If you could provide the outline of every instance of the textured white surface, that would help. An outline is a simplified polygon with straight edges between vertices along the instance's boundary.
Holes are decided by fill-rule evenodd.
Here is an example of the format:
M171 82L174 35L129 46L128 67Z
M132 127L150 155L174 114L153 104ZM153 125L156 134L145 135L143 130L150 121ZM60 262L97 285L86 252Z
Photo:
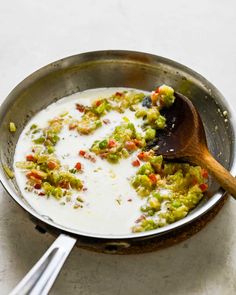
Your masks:
M236 2L232 0L200 0L196 1L182 0L177 1L109 0L66 1L58 0L22 0L20 1L0 1L0 86L0 96L2 101L14 86L33 71L54 60L77 53L101 49L125 49L145 51L174 59L196 70L212 82L225 96L234 108L236 107L235 87L236 71ZM198 234L187 241L171 248L154 253L131 256L111 256L87 252L79 249L74 249L50 294L104 294L117 294L144 295L159 294L230 295L236 293L236 202L231 198L216 218ZM53 241L52 236L39 234L28 219L0 187L0 294L7 294L24 275Z

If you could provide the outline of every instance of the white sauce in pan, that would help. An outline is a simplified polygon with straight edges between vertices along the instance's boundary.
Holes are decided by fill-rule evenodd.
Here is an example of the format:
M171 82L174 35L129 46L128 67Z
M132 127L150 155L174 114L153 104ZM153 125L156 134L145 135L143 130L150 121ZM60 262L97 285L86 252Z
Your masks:
M24 198L39 214L48 216L57 224L79 231L100 234L126 234L131 232L131 227L135 224L135 220L140 216L140 208L144 201L139 197L131 186L129 180L135 173L137 168L133 167L131 163L136 158L135 153L127 159L122 160L117 164L111 164L97 157L95 163L82 158L78 154L79 150L88 150L94 141L101 139L112 132L117 125L122 122L123 116L128 117L135 125L140 132L141 121L134 119L134 112L127 110L122 114L113 111L104 116L103 119L109 119L112 123L103 126L90 135L79 135L76 130L68 132L68 126L65 126L60 134L61 139L56 146L56 154L61 163L73 167L78 161L82 163L84 172L78 176L83 182L88 191L82 191L77 193L84 201L83 208L74 209L70 201L62 206L61 202L52 197L49 198L36 195L35 193L25 191L26 176L24 172L19 169L15 169L15 174L17 182ZM69 112L70 115L79 120L82 114L74 107L76 103L90 105L91 101L99 97L107 97L116 92L126 90L123 88L106 88L89 90L66 97L51 105L34 116L25 128L20 137L16 147L14 162L23 161L27 155L31 153L32 142L30 137L26 135L31 125L36 124L41 128L46 127L49 120L65 112Z

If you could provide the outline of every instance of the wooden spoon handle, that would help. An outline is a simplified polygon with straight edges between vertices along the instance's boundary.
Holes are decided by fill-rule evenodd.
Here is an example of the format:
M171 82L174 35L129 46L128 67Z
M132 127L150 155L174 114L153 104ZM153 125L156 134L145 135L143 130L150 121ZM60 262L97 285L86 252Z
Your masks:
M225 169L220 163L216 161L214 157L206 150L197 160L198 164L202 167L206 168L211 175L216 179L221 186L223 188L228 192L236 199L236 178L231 175L230 172Z

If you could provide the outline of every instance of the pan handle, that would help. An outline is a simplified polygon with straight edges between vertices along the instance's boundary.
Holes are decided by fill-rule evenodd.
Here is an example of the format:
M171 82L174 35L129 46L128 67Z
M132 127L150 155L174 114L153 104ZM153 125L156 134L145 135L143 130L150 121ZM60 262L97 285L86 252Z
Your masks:
M58 238L54 242L45 253L33 267L12 291L9 295L23 295L27 294L34 295L44 295L48 294L64 263L71 251L76 242L75 238L68 236L64 234L60 234Z

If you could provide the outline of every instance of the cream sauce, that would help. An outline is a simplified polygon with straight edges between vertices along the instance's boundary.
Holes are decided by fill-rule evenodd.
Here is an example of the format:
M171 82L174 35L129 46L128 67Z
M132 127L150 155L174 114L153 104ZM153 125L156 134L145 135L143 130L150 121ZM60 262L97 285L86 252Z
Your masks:
M146 202L140 198L130 184L130 178L135 175L137 168L132 166L132 162L136 157L135 153L127 159L122 160L117 164L111 164L97 157L95 164L88 160L84 159L78 155L79 150L88 150L95 140L99 140L110 134L114 129L114 127L118 125L123 121L122 117L128 117L135 125L138 130L142 132L140 127L141 121L134 118L134 112L127 110L122 114L112 111L105 115L102 119L110 119L110 124L104 125L98 129L91 135L79 135L77 131L68 131L68 126L64 126L60 136L61 140L57 143L55 153L62 164L67 165L72 169L78 161L82 163L84 172L77 176L83 181L87 191L76 192L73 196L71 202L67 202L59 201L52 197L49 198L36 195L34 192L29 192L24 189L26 181L25 173L19 169L15 169L15 174L17 182L24 198L39 214L48 216L56 223L72 229L87 233L116 235L130 233L135 221L141 214L140 207ZM45 109L41 111L32 118L25 128L20 137L16 147L14 162L23 161L26 155L31 153L32 142L30 136L26 135L31 125L35 124L42 128L46 127L50 119L67 112L75 119L80 119L82 114L74 107L76 103L90 105L92 100L102 97L107 97L118 91L129 90L124 88L101 88L89 90L71 95L60 100L50 105ZM72 204L74 199L79 196L84 200L83 208L74 209Z

